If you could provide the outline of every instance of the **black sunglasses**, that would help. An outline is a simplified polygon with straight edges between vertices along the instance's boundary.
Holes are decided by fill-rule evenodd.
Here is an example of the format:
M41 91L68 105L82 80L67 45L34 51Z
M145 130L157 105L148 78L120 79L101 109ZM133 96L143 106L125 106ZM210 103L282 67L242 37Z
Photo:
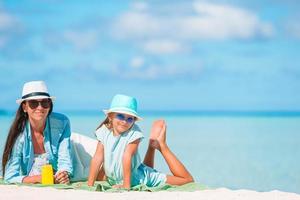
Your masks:
M35 100L29 100L27 101L29 106L31 109L36 109L40 104L41 106L41 107L45 109L49 108L51 104L51 100L49 99L42 99L41 101Z

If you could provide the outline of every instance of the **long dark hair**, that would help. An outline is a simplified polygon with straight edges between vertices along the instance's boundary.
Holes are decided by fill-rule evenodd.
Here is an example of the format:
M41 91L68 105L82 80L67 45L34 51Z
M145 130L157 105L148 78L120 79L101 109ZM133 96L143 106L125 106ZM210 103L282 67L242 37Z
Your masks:
M17 111L13 122L10 128L6 141L3 153L2 160L2 172L4 177L5 171L5 167L11 155L12 150L18 136L24 131L25 126L28 119L28 115L25 111L24 113L23 106L24 102L22 102L19 107ZM51 100L50 109L48 115L52 112L53 106L53 104Z

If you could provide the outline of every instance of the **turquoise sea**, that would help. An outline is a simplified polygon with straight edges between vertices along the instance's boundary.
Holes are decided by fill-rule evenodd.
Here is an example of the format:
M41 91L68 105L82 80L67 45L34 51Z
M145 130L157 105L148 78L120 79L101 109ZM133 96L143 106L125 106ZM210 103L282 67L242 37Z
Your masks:
M290 112L190 112L143 112L141 116L145 119L138 123L144 131L145 137L140 147L140 153L143 158L146 149L151 123L156 119L161 118L165 119L168 125L167 134L167 140L169 145L174 152L192 173L196 181L212 188L221 187L225 187L233 189L251 189L259 191L264 191L277 190L300 193L300 113ZM70 119L73 132L77 132L94 138L93 132L104 116L99 112L64 112ZM2 113L0 116L0 148L1 156L3 147L10 124L14 116L8 113ZM156 155L155 168L161 171L165 172L169 171L162 157L157 153Z

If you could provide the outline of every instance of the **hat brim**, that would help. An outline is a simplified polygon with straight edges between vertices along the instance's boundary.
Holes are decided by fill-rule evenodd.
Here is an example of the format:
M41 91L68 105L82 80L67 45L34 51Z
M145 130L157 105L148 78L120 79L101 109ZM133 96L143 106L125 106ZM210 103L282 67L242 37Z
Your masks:
M104 115L108 115L110 113L120 113L130 115L135 117L137 121L143 120L144 119L140 117L134 113L128 111L120 110L104 110L102 111L106 114Z
M33 97L29 97L24 99L17 99L16 102L18 104L20 104L24 101L28 100L41 99L45 99L49 98L53 101L55 101L56 97L52 96L51 97L45 96L31 96Z

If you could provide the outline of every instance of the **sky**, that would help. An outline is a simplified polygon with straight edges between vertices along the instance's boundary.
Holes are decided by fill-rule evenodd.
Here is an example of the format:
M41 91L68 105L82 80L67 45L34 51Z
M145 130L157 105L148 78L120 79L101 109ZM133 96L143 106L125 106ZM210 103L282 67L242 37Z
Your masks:
M55 107L60 110L101 110L107 108L114 94L126 94L137 98L140 110L275 110L300 111L300 2L296 0L212 0L208 1L188 0L139 0L133 1L121 0L109 1L93 0L87 1L71 0L0 0L0 109L12 110L17 108L16 99L20 98L23 84L32 80L45 80L51 95L56 96Z

